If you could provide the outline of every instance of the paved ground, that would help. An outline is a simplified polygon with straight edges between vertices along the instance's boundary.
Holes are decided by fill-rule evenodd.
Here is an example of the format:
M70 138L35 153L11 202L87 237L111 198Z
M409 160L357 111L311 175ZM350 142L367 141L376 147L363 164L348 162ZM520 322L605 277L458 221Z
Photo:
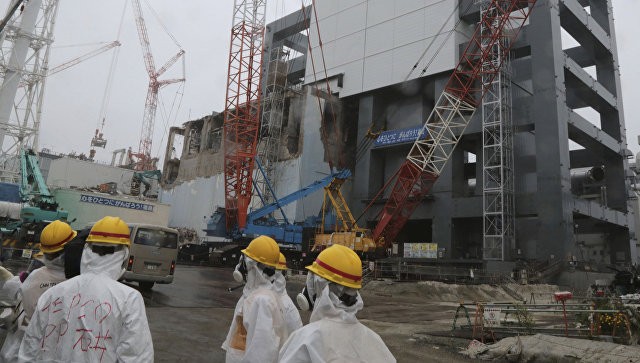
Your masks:
M241 288L230 293L226 289L237 285L231 276L232 270L208 267L178 266L174 283L170 285L156 285L152 292L143 292L153 337L157 362L224 362L224 352L220 347L226 336L236 302L241 294ZM467 345L467 340L431 336L427 333L449 329L456 304L425 303L420 297L391 296L387 294L370 293L365 290L363 294L366 306L359 316L364 323L379 333L399 362L445 362L470 361L457 353L457 348ZM301 279L289 279L288 290L292 297L301 290ZM302 312L303 322L307 323L309 314Z
M232 269L181 265L176 268L175 282L167 285L157 285L150 291L141 291L144 297L154 345L156 362L224 362L224 352L220 347L226 336L236 302L241 294L241 288L229 293L227 289L238 285L232 280ZM426 302L421 296L406 296L402 294L382 292L365 288L362 292L366 307L359 315L362 322L370 327L380 335L399 362L466 362L471 361L457 353L459 348L466 346L467 340L448 337L437 337L449 329L456 303ZM303 278L295 276L288 283L289 294L293 297L301 290ZM302 316L303 322L308 322L309 314L303 311ZM137 288L135 282L132 287Z

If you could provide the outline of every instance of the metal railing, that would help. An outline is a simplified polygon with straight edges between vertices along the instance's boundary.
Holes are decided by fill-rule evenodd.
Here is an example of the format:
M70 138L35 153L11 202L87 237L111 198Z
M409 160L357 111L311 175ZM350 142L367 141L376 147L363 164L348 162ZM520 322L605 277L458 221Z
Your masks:
M465 268L450 266L434 266L424 265L403 261L399 261L394 263L386 262L375 262L372 272L373 278L390 278L399 280L414 281L426 281L428 280L455 283L482 284L499 284L513 282L509 273L491 272L481 269Z

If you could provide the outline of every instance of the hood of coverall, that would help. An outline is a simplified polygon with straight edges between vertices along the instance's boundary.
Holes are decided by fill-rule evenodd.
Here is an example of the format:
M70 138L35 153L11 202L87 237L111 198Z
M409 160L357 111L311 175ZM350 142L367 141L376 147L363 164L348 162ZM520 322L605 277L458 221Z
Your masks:
M57 270L63 270L64 268L64 253L63 253L51 260L50 260L44 256L39 259L47 268Z
M89 242L85 246L82 254L80 270L82 274L90 273L95 274L103 274L117 281L122 276L125 271L125 263L129 256L129 249L125 247L113 253L102 256L92 251Z
M283 273L279 270L275 272L275 278L273 282L273 290L278 294L286 294L286 279Z
M337 294L332 291L332 287L337 291L342 289L345 287L331 283L329 285L325 286L320 294L316 299L314 303L314 308L310 318L310 323L324 318L335 319L345 322L352 323L357 322L356 313L363 308L364 304L359 292L356 291L357 299L356 303L350 306L345 305L339 298Z
M247 297L255 290L262 287L270 289L272 285L275 275L269 276L263 272L265 266L250 258L244 255L247 271L246 282L243 291L243 296Z

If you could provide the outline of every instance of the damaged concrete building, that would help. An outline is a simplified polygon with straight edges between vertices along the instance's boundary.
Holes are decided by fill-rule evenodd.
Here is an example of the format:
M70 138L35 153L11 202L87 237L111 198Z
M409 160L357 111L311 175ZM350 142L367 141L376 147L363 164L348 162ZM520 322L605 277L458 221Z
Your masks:
M496 146L487 141L483 112L477 112L429 196L423 200L398 237L399 248L395 252L402 256L402 242L436 242L442 262L473 261L500 269L511 269L515 260L557 261L574 260L597 263L629 263L638 260L633 213L629 206L630 191L628 158L611 0L538 0L531 17L514 45L504 87L509 93L510 140ZM279 196L296 191L336 169L349 168L354 176L342 189L355 216L361 215L368 203L391 178L405 158L419 130L433 108L480 17L480 2L469 1L401 0L317 1L316 13L307 8L270 23L266 28L263 76L263 111L260 149L276 148L267 173ZM211 213L224 205L222 113L216 113L171 129L163 171L163 201L172 204L171 225L203 230ZM489 211L484 202L491 196L487 149L506 148L512 155L512 163L498 166L510 175L511 189L502 191L513 204L501 212L507 233L497 246L486 228ZM287 213L298 222L319 213L323 200L320 192L287 206ZM382 204L376 204L364 216L361 224L373 227Z

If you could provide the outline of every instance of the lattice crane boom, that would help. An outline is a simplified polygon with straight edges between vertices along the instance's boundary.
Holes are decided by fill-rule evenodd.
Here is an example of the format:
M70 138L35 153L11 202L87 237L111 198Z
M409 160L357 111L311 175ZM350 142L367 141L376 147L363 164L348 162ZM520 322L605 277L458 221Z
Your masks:
M184 55L185 51L181 49L160 68L156 71L154 59L151 49L148 33L143 15L141 5L139 0L132 0L136 25L141 46L146 70L149 76L149 80L148 91L145 102L145 107L138 151L137 153L129 153L129 159L137 158L137 160L132 167L136 170L152 170L157 168L155 164L157 160L151 157L155 117L157 108L158 96L159 89L163 86L173 83L184 81L184 78L167 80L159 80L158 78L163 74Z
M373 231L373 239L381 246L387 246L393 242L423 198L435 183L472 117L486 91L478 82L484 76L490 78L495 76L500 72L502 64L489 62L496 51L506 55L510 51L512 43L524 25L536 0L491 0L488 11L483 14L480 21L485 27L478 25L436 104L423 126L405 161L395 175L396 179L387 201L378 218L378 222Z
M93 50L80 56L70 60L55 67L50 69L47 74L47 76L53 75L80 63L86 60L96 56L105 52L113 48L121 46L120 42L116 40L105 45L99 48Z
M137 29L140 43L142 48L145 67L148 73L150 78L153 78L155 74L155 65L152 53L151 51L150 42L146 25L143 15L141 5L139 0L132 0L135 19Z
M252 196L252 182L261 112L261 88L263 48L265 21L266 0L236 0L234 3L228 69L228 75L224 119L224 161L226 226L228 231L236 226L241 229L246 226L247 212Z

